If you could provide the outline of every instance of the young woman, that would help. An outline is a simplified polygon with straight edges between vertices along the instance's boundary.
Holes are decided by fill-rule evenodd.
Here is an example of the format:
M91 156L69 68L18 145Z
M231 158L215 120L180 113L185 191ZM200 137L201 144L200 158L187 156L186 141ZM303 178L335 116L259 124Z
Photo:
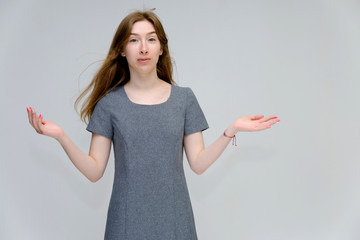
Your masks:
M203 141L202 131L209 128L204 115L191 89L175 86L172 77L172 66L165 32L157 16L151 11L137 11L130 14L120 23L104 63L87 89L80 95L79 100L90 92L81 109L81 118L85 121L91 119L86 129L92 133L89 155L80 150L57 124L44 119L31 108L27 109L30 123L38 133L55 138L61 145L74 165L92 182L96 182L104 175L112 143L115 155L115 177L106 226L105 239L145 239L168 240L175 239L192 240L197 238L192 209L183 169L183 148L191 168L196 174L202 174L222 153L238 131L258 131L267 129L279 121L277 117L251 116L240 117L229 126L213 144L205 148Z

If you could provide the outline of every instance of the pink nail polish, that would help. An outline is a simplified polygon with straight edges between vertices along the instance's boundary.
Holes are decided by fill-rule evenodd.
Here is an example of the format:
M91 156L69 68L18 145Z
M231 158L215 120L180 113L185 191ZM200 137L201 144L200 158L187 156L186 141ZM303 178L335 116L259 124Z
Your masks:
M28 106L26 109L27 109L27 112L29 112Z
M41 118L42 117L40 113L39 118Z

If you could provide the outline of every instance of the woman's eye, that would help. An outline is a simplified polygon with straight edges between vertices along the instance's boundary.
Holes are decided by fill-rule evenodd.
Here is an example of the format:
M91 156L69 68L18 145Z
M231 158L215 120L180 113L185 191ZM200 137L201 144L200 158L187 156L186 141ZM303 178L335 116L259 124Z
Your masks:
M155 38L150 38L149 41L152 42L156 41Z
M130 39L130 42L134 42L133 43L138 41L135 39Z

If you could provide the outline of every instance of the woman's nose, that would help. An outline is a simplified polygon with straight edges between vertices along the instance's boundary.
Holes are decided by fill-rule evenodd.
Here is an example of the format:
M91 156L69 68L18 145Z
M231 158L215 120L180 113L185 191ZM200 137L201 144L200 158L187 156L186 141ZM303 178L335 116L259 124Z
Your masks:
M148 48L146 44L147 43L142 43L141 46L140 53L143 54L147 54L148 52Z

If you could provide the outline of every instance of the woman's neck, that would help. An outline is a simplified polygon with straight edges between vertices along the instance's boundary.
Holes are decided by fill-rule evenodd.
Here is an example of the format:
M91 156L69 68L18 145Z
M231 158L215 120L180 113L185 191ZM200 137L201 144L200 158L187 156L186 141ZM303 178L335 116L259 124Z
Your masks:
M130 81L124 85L124 90L128 98L133 102L139 104L151 105L158 104L165 102L170 97L171 93L171 84L168 83L158 78L156 74L154 75L141 76L135 75L131 75Z
M126 85L131 88L136 89L142 90L151 89L158 86L162 83L160 79L158 77L156 72L152 72L151 74L139 74L135 73L131 74L130 80Z

